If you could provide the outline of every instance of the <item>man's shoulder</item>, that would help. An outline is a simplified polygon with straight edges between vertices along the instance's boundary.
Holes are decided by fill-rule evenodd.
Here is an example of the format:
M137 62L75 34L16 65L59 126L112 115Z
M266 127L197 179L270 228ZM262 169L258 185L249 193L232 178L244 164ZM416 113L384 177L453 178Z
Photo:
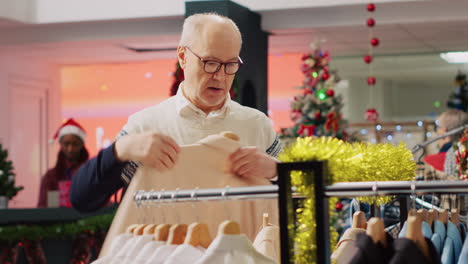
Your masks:
M166 99L159 103L149 107L143 109L131 115L130 115L129 119L136 120L145 120L148 118L152 118L157 117L160 115L165 115L169 112L175 111L175 101L174 97L169 97L171 98Z

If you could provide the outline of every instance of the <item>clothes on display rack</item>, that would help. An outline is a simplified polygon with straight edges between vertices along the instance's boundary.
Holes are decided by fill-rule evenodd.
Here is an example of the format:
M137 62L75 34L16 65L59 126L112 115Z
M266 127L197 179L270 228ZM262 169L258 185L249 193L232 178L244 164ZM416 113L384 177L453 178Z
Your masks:
M112 255L103 256L92 264L173 264L198 263L202 264L221 263L231 264L238 263L261 263L270 264L279 263L280 251L278 226L271 225L268 213L263 213L263 225L255 240L255 247L246 235L241 233L241 225L235 221L227 220L219 224L216 238L212 240L208 225L196 222L189 225L181 224L133 224L126 228L126 233L117 235L110 245ZM126 239L125 245L121 246L123 239Z
M135 193L140 190L170 190L204 188L226 188L226 192L231 187L236 187L260 185L272 185L269 180L261 178L241 178L230 173L228 169L228 156L240 147L240 142L234 140L223 135L212 135L192 145L181 146L178 162L170 171L160 172L152 168L140 166L131 182L115 216L100 255L105 256L114 237L124 232L126 227L137 222L141 212L133 200ZM277 224L278 215L277 210L277 200L271 200L229 201L229 196L216 202L204 204L195 208L193 204L174 204L168 209L167 203L158 203L157 199L151 202L153 216L160 216L165 215L167 222L192 222L196 216L210 216L202 219L213 232L221 221L227 218L237 221L242 227L245 234L253 241L261 224L261 215L267 209L270 213L273 221ZM194 201L196 198L196 192L194 192ZM177 193L173 191L174 196Z

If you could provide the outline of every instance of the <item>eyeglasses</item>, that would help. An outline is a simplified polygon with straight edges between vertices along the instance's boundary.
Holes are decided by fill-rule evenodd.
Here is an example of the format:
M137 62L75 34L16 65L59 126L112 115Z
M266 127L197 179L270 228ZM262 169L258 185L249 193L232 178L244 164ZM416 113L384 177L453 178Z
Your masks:
M207 73L212 74L218 72L224 64L224 72L228 75L232 75L237 73L243 63L241 58L239 56L238 59L240 61L234 62L227 62L225 63L214 60L206 60L202 58L191 50L189 47L186 47L189 51L197 57L204 65L204 71Z

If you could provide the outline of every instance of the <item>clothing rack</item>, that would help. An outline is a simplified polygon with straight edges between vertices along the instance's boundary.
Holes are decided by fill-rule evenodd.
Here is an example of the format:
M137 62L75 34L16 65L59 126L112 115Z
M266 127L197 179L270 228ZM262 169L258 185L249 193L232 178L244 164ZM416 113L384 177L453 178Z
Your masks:
M384 196L389 195L419 195L423 193L435 193L439 194L452 193L468 193L468 182L458 181L402 181L337 183L329 185L330 179L326 169L326 162L311 161L307 162L278 163L278 185L239 187L228 187L223 188L183 190L179 189L173 190L147 191L139 190L134 195L134 200L138 207L149 203L175 203L228 200L278 199L281 243L281 263L291 263L290 258L293 253L293 235L294 229L289 227L295 225L293 199L303 198L291 186L290 172L299 170L311 172L316 177L311 177L310 182L314 185L315 203L317 263L330 263L328 207L328 197ZM405 210L400 209L400 213L406 215Z

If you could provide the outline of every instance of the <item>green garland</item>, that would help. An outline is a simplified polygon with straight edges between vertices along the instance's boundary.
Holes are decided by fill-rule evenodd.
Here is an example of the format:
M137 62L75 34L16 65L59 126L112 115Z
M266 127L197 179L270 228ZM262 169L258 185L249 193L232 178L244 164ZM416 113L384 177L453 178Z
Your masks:
M26 225L4 226L0 226L0 242L16 242L24 239L33 240L60 239L72 237L76 237L77 235L89 232L93 233L100 230L104 230L108 229L114 217L115 212L109 214L96 216L80 220L70 223L47 225Z
M381 144L349 143L333 138L314 138L309 137L305 138L299 138L290 147L286 148L279 158L283 162L293 162L317 160L322 161L327 161L327 169L331 177L331 183L338 182L373 181L396 181L411 180L415 174L416 165L412 158L412 154L403 144L396 146L389 144ZM307 198L303 200L302 207L296 210L298 224L295 231L295 246L294 263L301 264L309 264L316 263L316 236L315 232L316 228L314 201L314 187L310 180L314 175L294 170L291 174L292 185L296 187L298 192ZM338 234L330 227L330 241L332 250L336 243ZM333 205L336 203L336 198L331 198L329 204L330 218L336 217ZM379 204L387 202L392 198L380 197L375 200ZM362 201L373 202L375 198L362 197Z

